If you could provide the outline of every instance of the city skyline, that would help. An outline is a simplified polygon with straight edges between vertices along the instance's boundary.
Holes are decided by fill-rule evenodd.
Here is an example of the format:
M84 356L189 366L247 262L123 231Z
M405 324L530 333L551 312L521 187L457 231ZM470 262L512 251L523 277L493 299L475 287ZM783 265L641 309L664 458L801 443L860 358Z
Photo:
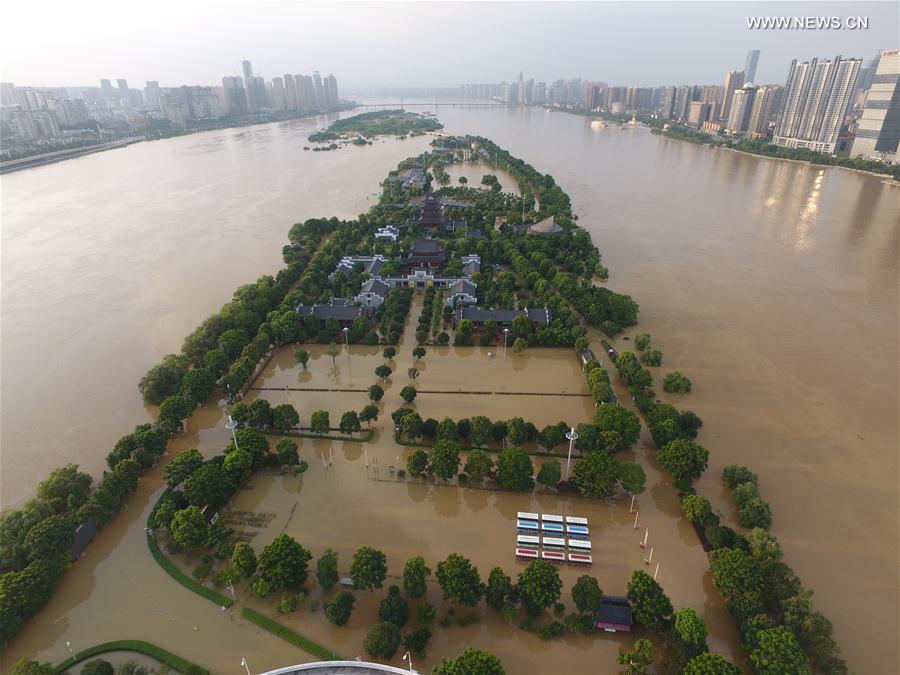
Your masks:
M587 4L505 3L494 5L461 2L462 12L447 12L448 3L428 3L411 15L401 5L340 3L338 7L292 3L254 5L254 12L241 13L238 27L235 8L226 4L217 17L224 30L205 31L200 41L192 30L209 19L208 13L189 8L179 9L179 26L166 25L166 13L141 19L140 26L122 25L111 35L102 22L86 22L82 13L62 7L54 14L65 27L55 39L42 40L40 56L15 28L36 20L35 8L19 5L9 12L0 33L3 38L4 81L35 87L85 87L108 75L137 82L156 81L162 86L220 84L222 75L243 75L236 54L254 60L254 75L270 80L298 67L309 73L326 63L348 90L384 86L456 86L463 82L513 80L520 70L537 80L550 81L559 77L580 78L640 86L720 82L722 69L743 69L748 50L761 50L755 83L781 83L792 59L828 58L837 53L866 62L896 42L897 3L828 3L828 12L816 12L811 3L705 3L702 20L695 12L684 12L684 3L602 3ZM868 16L868 30L750 30L745 23L749 15L806 15L819 13ZM392 50L374 49L373 43L394 39L417 58L398 58ZM309 30L300 42L287 36L299 26L340 26L340 30ZM159 51L155 29L169 33L171 49ZM704 49L670 49L672 35L679 35L678 44L703 43ZM466 30L465 49L459 49L459 30ZM83 50L84 41L91 41L91 50ZM498 37L496 26L505 26Z

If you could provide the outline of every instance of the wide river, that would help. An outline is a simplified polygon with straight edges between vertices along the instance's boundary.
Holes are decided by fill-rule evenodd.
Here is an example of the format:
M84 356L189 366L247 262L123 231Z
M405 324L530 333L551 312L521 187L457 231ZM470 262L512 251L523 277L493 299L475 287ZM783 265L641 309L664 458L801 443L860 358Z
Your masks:
M787 560L815 593L815 603L835 624L836 636L852 670L870 673L900 673L898 658L898 475L898 256L900 252L900 191L876 177L748 156L655 137L645 129L592 128L585 118L535 109L440 109L436 111L449 132L484 134L556 179L571 196L581 225L590 231L611 273L610 286L633 295L641 306L641 327L665 353L664 372L677 366L693 379L694 392L678 403L696 411L705 421L699 440L711 451L710 469L698 487L727 515L734 511L719 479L723 466L740 461L756 470ZM120 435L150 417L137 392L136 381L164 354L177 351L185 334L228 299L234 287L276 270L289 225L315 215L351 217L368 208L385 173L402 159L425 150L427 139L394 140L322 153L302 152L306 135L326 122L324 118L213 132L131 146L2 177L2 403L0 499L5 507L20 504L49 470L70 461L99 476L106 454ZM94 565L90 588L68 589L64 610L69 612L110 574L126 573L103 563L119 537L143 556L140 514L124 515L80 565ZM64 639L68 622L40 616L43 624L25 630L17 650L48 649L54 639L33 634L46 627ZM60 659L59 641L44 657Z

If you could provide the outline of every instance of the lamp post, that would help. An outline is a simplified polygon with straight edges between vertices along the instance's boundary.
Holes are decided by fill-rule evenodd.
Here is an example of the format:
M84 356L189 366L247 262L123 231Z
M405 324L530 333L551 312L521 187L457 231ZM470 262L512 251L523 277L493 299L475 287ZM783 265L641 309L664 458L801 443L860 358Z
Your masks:
M245 658L241 658L241 665L245 668L247 675L251 675L250 669L248 664Z
M226 428L230 430L232 435L234 444L236 449L238 448L238 444L235 431L237 424L229 413L228 420L226 423Z
M72 657L73 665L75 661L75 655L69 641L67 639L66 644L66 645Z
M565 434L566 437L569 441L569 445L567 462L566 467L566 481L569 482L570 472L570 467L572 452L574 445L574 443L579 437L573 426L570 431Z
M503 329L504 337L504 346L503 357L505 361L507 346L507 342L509 330L509 328L505 328Z
M412 659L411 661L411 655L409 651L408 651L403 655L402 660L403 660L407 661L409 665L409 671L415 673L413 672L417 672L413 669Z
M349 338L348 336L349 332L349 328L345 327L342 331L345 339L345 343L347 351L348 371L348 375L352 383L352 374L350 362L349 347Z

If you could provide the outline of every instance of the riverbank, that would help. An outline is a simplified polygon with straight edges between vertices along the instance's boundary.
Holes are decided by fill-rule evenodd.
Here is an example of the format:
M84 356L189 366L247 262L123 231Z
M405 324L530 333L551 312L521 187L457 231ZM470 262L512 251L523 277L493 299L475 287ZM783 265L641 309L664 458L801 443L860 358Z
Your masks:
M75 158L99 152L125 147L146 140L145 138L129 138L116 141L68 150L63 150L31 156L14 160L10 160L0 163L0 174L8 174L13 172Z

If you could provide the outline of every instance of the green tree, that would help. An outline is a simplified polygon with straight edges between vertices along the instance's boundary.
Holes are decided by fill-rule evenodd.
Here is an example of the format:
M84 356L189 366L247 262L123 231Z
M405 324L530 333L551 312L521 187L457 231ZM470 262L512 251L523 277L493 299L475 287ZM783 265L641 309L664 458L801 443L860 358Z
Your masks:
M664 382L663 387L664 391L671 393L689 393L692 389L692 381L680 371L676 370L666 374L664 378Z
M203 465L204 461L202 456L197 449L190 449L176 455L165 467L164 472L164 476L169 487L173 488L189 478L197 472Z
M383 388L377 384L373 384L375 385L370 386L368 392L369 399L375 402L380 401L384 394Z
M298 591L308 579L308 564L312 557L309 551L302 546L286 533L277 537L267 546L263 550L258 559L258 575L270 585L271 591L278 592L288 588Z
M83 675L114 675L115 669L111 663L102 659L95 659L85 663L80 672Z
M528 345L524 339L520 337L515 339L512 347L514 355L518 355L525 351Z
M247 424L260 431L273 424L274 420L274 412L268 400L260 398L255 400L249 404L248 409Z
M728 661L720 655L707 652L693 657L686 665L683 671L683 675L741 675L741 669Z
M401 429L408 439L416 439L422 436L424 425L421 417L416 412L409 412L402 416L400 420Z
M397 351L393 346L389 346L384 349L383 354L384 359L393 359L396 355Z
M92 483L92 477L85 473L78 471L78 464L69 464L64 467L53 470L48 477L39 483L36 492L38 498L46 503L57 513L76 510L87 501Z
M434 621L437 614L437 610L430 602L424 601L419 604L416 609L417 619L421 625L430 626Z
M379 619L383 621L389 621L401 628L408 622L409 616L409 608L408 601L401 596L399 587L393 584L389 589L388 596L381 601L379 605Z
M177 543L184 548L202 543L206 538L207 525L202 513L197 506L190 506L175 513L170 525L170 532Z
M326 411L320 410L312 413L310 420L310 430L316 434L328 434L331 428L329 413Z
M253 461L253 457L249 453L239 449L233 449L224 456L223 467L231 479L234 485L239 485L250 473Z
M408 376L410 380L415 381L416 381L417 377L419 376L420 372L417 368L412 367L408 369Z
M391 368L385 365L380 365L375 368L375 373L377 377L383 381L386 381L390 376L392 372Z
M368 546L363 546L355 552L351 563L350 576L355 587L364 590L370 590L381 588L387 573L386 558L383 552Z
M432 669L432 675L506 675L499 658L484 650L468 647L454 659L444 659Z
M325 353L333 359L333 365L336 365L336 358L340 353L340 348L335 344L337 343L331 341Z
M358 415L361 422L366 422L369 427L371 427L371 422L377 420L378 416L378 407L372 404L367 404Z
M652 643L646 639L639 639L635 641L632 651L625 650L621 647L617 647L617 663L626 666L626 675L645 675L648 671L648 667L652 662Z
M706 650L706 640L708 633L707 628L704 622L692 608L683 608L674 613L674 624L675 630L682 641L692 648L704 651Z
M735 592L761 592L764 585L764 579L759 566L751 556L741 549L722 548L712 551L709 556L713 581L717 588L727 596Z
M56 671L51 663L40 663L36 661L30 661L23 658L16 662L13 666L10 675L54 675Z
M419 625L413 630L403 636L403 646L410 652L420 658L424 658L426 645L431 636L431 630L428 625Z
M707 467L709 454L707 450L691 439L682 438L671 441L659 450L657 456L660 463L666 471L679 481L691 481L700 477Z
M630 494L639 494L645 491L646 475L640 464L628 462L618 462L616 466L616 475L623 489Z
M400 644L401 638L400 628L392 622L382 621L373 626L368 632L364 641L364 648L369 655L376 658L389 659L394 656Z
M497 481L500 485L506 488L522 491L530 490L533 485L533 479L534 469L531 459L525 451L516 447L511 447L503 450L498 458L497 465L498 470Z
M349 434L361 431L361 426L358 414L354 411L347 411L342 416L339 425L340 431L345 434Z
M602 602L603 593L596 578L589 575L582 575L576 581L572 588L572 597L578 611L584 614L591 614L597 610Z
M411 476L416 477L421 476L426 467L428 462L428 454L423 450L419 448L411 453L407 458L406 463L407 469Z
M489 454L483 450L477 449L470 452L464 467L465 472L473 482L480 483L489 475L493 467L493 462Z
M448 558L437 565L436 577L439 584L444 593L444 598L454 603L472 606L476 605L484 593L484 588L477 569L470 560L456 553L451 553Z
M305 349L298 349L294 352L294 356L298 364L305 370L307 366L308 362L310 358L310 353Z
M241 542L236 544L232 552L231 567L237 576L237 580L248 578L257 570L257 559L255 553L252 548L248 543Z
M494 567L490 572L485 590L485 596L487 604L498 611L502 609L512 589L511 578L499 567Z
M191 476L185 483L184 495L189 503L196 506L217 505L224 503L231 493L232 486L229 476L223 467L214 463L206 463Z
M438 425L436 431L436 440L457 441L459 436L456 422L448 417L444 417Z
M750 653L750 659L757 673L761 675L781 675L787 673L799 675L805 675L811 673L808 661L793 632L785 626L779 626L766 630L760 631L758 635L758 646Z
M607 448L607 450L614 452L633 445L638 439L640 435L640 422L637 416L631 411L617 404L603 404L597 410L594 417L594 423L601 432L609 431L618 433L621 439L621 446L613 448Z
M459 455L460 447L457 442L446 440L438 440L435 444L430 454L431 468L433 473L437 478L447 481L451 479L456 475L461 461Z
M476 446L486 446L492 439L492 423L487 417L481 416L473 416L470 421L471 426L470 437L472 443Z
M673 609L671 602L659 584L646 573L640 570L635 570L627 587L627 596L632 604L634 617L643 627L652 632L659 632L670 625Z
M653 346L650 346L643 351L640 357L641 363L652 366L660 366L663 358L663 353L657 348Z
M562 428L561 430L558 425L546 425L541 431L538 436L538 441L546 450L550 451L555 447L561 443L564 437Z
M707 499L700 495L686 495L681 501L682 512L689 521L696 524L703 525L708 523L712 515L711 505Z
M160 405L165 398L178 392L182 379L189 368L189 360L182 355L169 354L158 364L150 369L140 381L139 387L144 403L148 405Z
M426 348L419 346L414 348L412 353L415 359L419 360L426 355Z
M240 449L250 453L253 457L255 466L259 466L268 454L270 449L269 443L267 437L261 432L254 429L245 428L237 431L236 434L237 442Z
M558 459L549 459L544 461L537 475L537 482L548 487L554 487L561 481L561 465Z
M355 602L355 596L348 591L342 589L335 597L333 602L326 604L325 609L325 613L328 621L337 626L344 626L350 619Z
M171 395L160 404L158 417L159 421L165 425L168 430L172 431L177 428L181 421L190 417L196 407L195 403L180 395Z
M651 336L646 333L637 335L634 342L636 348L640 351L644 351L651 343Z
M193 368L187 372L183 378L179 393L185 398L195 404L201 403L207 399L215 387L216 379L213 374L204 368Z
M406 403L410 403L416 398L417 392L415 388L411 386L407 385L402 388L400 392L400 396Z
M560 599L562 584L557 568L552 564L544 560L537 560L531 562L519 576L517 585L518 593L530 616L538 616Z
M329 548L322 555L318 560L316 564L316 575L318 583L326 590L330 590L339 581L339 577L337 563L338 558L336 552Z
M287 438L281 438L276 445L276 452L280 465L285 466L294 466L300 463L298 448L297 444L293 441Z
M604 452L593 452L575 461L573 476L574 483L582 495L603 499L611 497L615 494L617 483L617 464L613 458Z
M426 579L432 573L422 556L413 556L406 560L403 575L403 587L408 596L413 598L422 597L427 590Z
M282 404L275 407L273 413L273 424L275 428L281 431L287 431L299 425L300 419L298 412L292 404Z
M57 560L66 558L71 555L71 549L75 533L75 528L71 518L63 515L52 515L33 525L27 532L24 542L24 549L32 560L37 559Z
M510 442L514 445L520 445L528 439L528 433L527 424L522 417L514 417L507 422L507 436Z

